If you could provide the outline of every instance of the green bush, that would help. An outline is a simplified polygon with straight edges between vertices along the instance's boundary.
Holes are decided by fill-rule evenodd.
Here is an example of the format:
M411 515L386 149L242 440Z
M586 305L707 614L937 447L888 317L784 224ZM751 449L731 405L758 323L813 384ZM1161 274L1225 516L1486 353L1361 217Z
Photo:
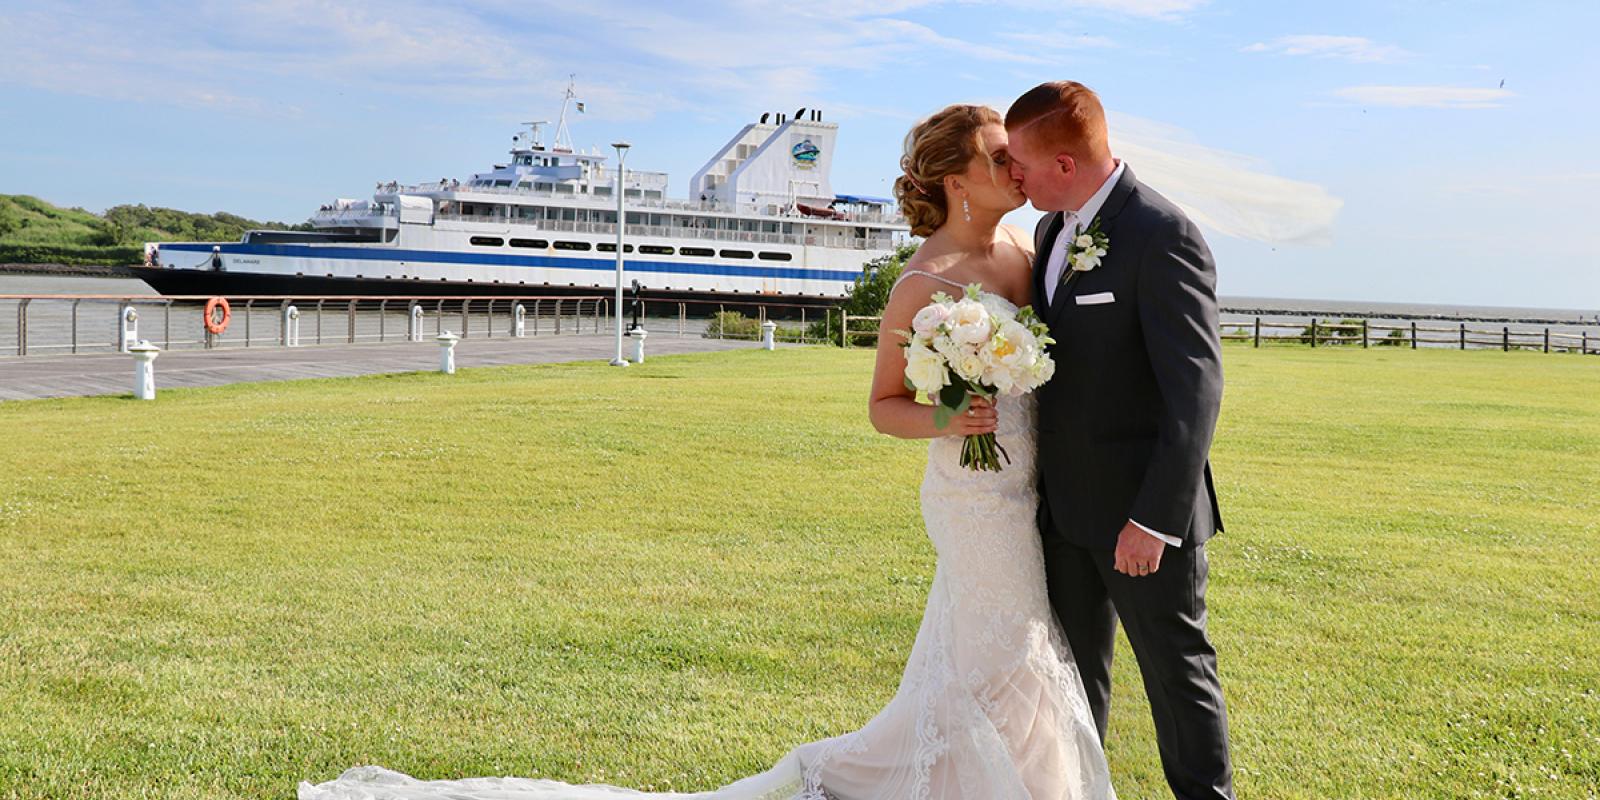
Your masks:
M1409 341L1409 337L1407 333L1400 329L1391 329L1386 336L1381 338L1376 341L1376 346L1384 346L1397 347L1406 346Z
M45 264L55 263L118 266L137 264L143 260L143 248L139 246L110 246L91 244L61 244L30 242L0 242L0 263Z
M1302 343L1311 344L1315 334L1317 346L1335 346L1360 342L1361 335L1360 329L1363 319L1345 319L1337 323L1316 322L1303 328L1299 338ZM1333 327L1334 325L1355 327Z
M7 236L25 227L28 221L24 218L9 204L0 204L0 237Z
M274 222L260 222L221 212L207 215L162 208L127 205L113 207L103 215L96 215L79 208L64 209L29 195L0 195L0 261L22 263L128 264L141 262L143 241L238 241L245 231L253 229L298 230L310 229L309 223L292 226Z
M710 315L703 338L726 338L759 340L761 336L761 321L757 318L747 317L739 311L720 311ZM809 338L808 329L795 326L787 327L779 324L774 333L775 341L801 342Z

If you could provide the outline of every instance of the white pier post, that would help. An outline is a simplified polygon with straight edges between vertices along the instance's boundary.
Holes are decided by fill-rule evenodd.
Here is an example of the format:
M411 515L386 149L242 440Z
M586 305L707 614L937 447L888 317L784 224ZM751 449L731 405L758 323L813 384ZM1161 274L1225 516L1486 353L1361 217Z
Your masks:
M632 361L636 364L642 364L645 359L645 344L647 335L647 331L641 326L628 330L628 334L633 340L633 356Z
M283 307L281 323L281 345L288 347L300 347L299 334L299 323L300 313L294 304Z
M526 319L526 310L523 304L519 303L514 305L513 314L513 335L517 338L524 338L526 334L525 317Z
M119 308L118 323L118 329L117 350L124 353L131 352L130 348L137 342L137 326L138 314L135 308L130 304L124 304Z
M155 396L155 388L153 362L159 354L160 349L147 341L140 341L128 347L128 351L134 356L136 363L134 392L136 399L145 400L153 400Z
M762 336L761 345L763 349L771 351L775 349L775 331L777 327L776 323L769 320L762 323Z
M423 312L420 304L414 302L410 307L410 311L408 325L408 339L413 342L418 342L422 341L423 322Z
M439 372L446 374L455 374L456 369L454 349L460 337L447 330L435 338L439 345L441 354Z

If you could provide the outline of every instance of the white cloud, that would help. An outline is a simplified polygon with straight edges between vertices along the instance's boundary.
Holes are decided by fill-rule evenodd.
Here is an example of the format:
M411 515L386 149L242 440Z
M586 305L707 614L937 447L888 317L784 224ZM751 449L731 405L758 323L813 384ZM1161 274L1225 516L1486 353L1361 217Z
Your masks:
M1260 242L1323 245L1331 243L1334 221L1344 202L1319 185L1274 175L1257 159L1198 143L1183 129L1131 115L1109 112L1113 151L1128 163L1140 179L1182 207L1196 223L1224 235Z
M1057 8L1064 6L1084 8L1131 16L1166 20L1175 19L1206 4L1208 0L1066 0L1047 5Z
M1291 56L1305 56L1321 58L1332 58L1361 63L1379 63L1396 61L1412 55L1397 46L1380 44L1364 37L1328 35L1291 35L1277 38L1269 42L1259 42L1243 48L1242 52L1260 52Z
M1514 95L1511 91L1497 88L1459 87L1446 86L1355 86L1338 89L1334 95L1347 100L1369 105L1403 108L1475 109L1497 108Z

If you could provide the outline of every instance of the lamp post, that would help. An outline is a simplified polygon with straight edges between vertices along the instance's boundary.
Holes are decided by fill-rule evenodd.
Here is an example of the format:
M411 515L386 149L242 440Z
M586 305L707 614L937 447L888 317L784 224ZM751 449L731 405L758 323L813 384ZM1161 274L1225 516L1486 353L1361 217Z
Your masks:
M613 314L615 321L615 358L609 363L613 366L625 367L629 364L623 357L623 324L622 320L624 249L624 227L625 223L624 200L625 193L623 164L630 145L626 140L612 143L617 152L617 166L614 186L617 202L615 293L615 303L613 307Z

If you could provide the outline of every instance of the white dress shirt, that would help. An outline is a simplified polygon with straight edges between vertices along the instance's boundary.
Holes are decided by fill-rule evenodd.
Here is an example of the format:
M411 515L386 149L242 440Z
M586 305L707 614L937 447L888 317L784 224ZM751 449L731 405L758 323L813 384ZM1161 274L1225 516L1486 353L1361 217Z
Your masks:
M1125 171L1125 164L1119 161L1114 171L1097 190L1076 212L1064 212L1062 228L1053 245L1046 267L1046 301L1053 304L1055 292L1060 283L1066 264L1067 251L1070 244L1082 231L1088 228L1099 213L1109 195ZM1156 531L1130 518L1132 524L1170 546L1180 547L1183 539Z
M1090 198L1076 212L1068 211L1063 213L1063 224L1061 232L1056 238L1046 267L1046 301L1053 304L1055 291L1061 280L1065 266L1068 247L1078 234L1091 225L1125 170L1125 164L1119 161L1113 172Z

